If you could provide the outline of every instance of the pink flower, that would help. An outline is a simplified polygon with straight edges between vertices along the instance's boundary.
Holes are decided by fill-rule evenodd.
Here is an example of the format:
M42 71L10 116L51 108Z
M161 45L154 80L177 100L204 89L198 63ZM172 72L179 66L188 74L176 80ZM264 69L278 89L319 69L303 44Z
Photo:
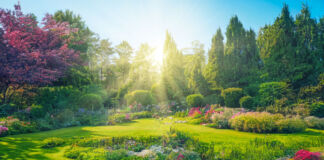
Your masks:
M125 118L126 120L130 120L130 115L128 114L126 114Z
M180 153L177 158L177 160L181 160L184 159L184 155L183 155Z
M305 150L301 149L303 150L299 150L295 155L294 160L320 160L320 153L318 152L312 152Z
M8 128L6 127L0 126L0 134L5 131L8 131Z

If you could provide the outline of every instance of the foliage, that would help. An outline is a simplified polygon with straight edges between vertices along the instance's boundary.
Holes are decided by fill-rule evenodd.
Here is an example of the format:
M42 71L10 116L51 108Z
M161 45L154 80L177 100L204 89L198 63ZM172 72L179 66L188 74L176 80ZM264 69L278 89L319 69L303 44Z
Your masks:
M121 149L119 150L107 152L107 159L112 160L118 160L122 159L126 157L128 157L128 155L126 151L127 150Z
M212 95L205 96L203 100L203 103L206 104L215 104L224 105L224 98L219 94L210 94Z
M103 101L101 97L99 95L95 94L86 94L81 97L80 98L79 104L81 108L85 108L90 110L91 109L92 111L101 109L103 106Z
M320 117L324 117L324 102L316 102L318 103L313 103L310 107L310 114L314 116Z
M190 95L186 97L186 101L188 105L188 106L193 107L199 107L203 106L204 102L204 100L203 102L204 98L203 95L199 94L193 94L191 95Z
M239 101L240 99L243 95L242 89L240 88L228 88L223 90L222 95L224 98L224 100L225 106L230 107L239 107L240 105Z
M278 132L285 133L292 133L305 131L306 127L306 125L304 121L298 118L286 118L288 119L283 119L276 122L276 124L278 127Z
M138 90L134 91L130 93L128 93L125 97L127 101L127 103L128 105L136 103L146 106L146 105L150 105L154 103L154 102L151 92L146 90Z
M250 96L245 96L241 98L239 102L240 102L240 105L242 108L253 109L255 108L255 104L254 99Z
M312 116L308 116L310 117L306 117L304 120L307 126L307 127L317 129L322 129L323 131L324 127L324 118L319 118Z
M65 142L62 138L51 137L53 138L48 138L43 140L42 145L41 147L44 148L51 148L63 145Z
M147 111L144 111L140 112L132 113L130 117L131 117L132 120L137 119L148 118L152 118L153 115L152 112Z
M230 121L231 127L235 129L236 130L250 132L264 133L268 133L277 132L278 127L276 123L278 120L282 120L283 116L279 114L272 114L265 112L247 112L249 113L244 113L236 116L231 119Z
M261 105L266 106L274 104L276 99L280 99L285 97L290 98L292 97L290 97L292 93L291 89L289 89L288 84L284 82L265 82L267 83L263 83L260 85L259 94L259 100Z
M1 77L0 83L5 86L0 92L4 94L2 103L7 103L10 97L7 93L9 87L18 88L24 84L39 85L49 84L54 81L63 76L66 70L73 64L78 63L78 52L76 52L72 49L69 49L67 43L69 39L63 37L75 32L75 29L69 27L68 23L58 23L53 19L51 15L47 15L44 19L42 27L38 26L36 19L30 14L23 14L21 10L20 5L16 5L14 11L2 9L0 9L0 19L1 29L0 27L1 50L0 54L1 58L0 64L2 69L0 73Z
M161 88L163 89L161 93L159 94L165 94L165 96L167 100L171 100L180 101L180 99L188 94L187 84L187 80L185 78L184 69L183 54L177 49L176 44L169 32L166 33L166 38L165 40L163 53L165 58L163 60L162 70L161 77Z

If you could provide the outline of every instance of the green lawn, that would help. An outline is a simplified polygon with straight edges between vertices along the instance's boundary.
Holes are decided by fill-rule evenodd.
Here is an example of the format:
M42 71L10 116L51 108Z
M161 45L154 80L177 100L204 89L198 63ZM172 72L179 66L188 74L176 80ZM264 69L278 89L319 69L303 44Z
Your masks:
M51 149L44 149L40 148L40 144L43 139L51 137L60 137L66 139L81 136L85 137L124 136L157 136L165 134L171 126L176 128L179 130L187 132L205 142L213 142L224 145L231 143L244 143L257 137L270 137L277 138L284 141L292 141L295 139L306 139L317 136L324 136L324 131L308 129L306 132L294 134L260 134L241 132L223 129L214 129L199 125L181 124L172 124L172 121L149 119L141 119L130 123L113 126L83 127L74 127L44 132L29 134L24 134L0 138L0 159L43 159L53 159L57 160L64 159L63 154L66 147L62 147Z

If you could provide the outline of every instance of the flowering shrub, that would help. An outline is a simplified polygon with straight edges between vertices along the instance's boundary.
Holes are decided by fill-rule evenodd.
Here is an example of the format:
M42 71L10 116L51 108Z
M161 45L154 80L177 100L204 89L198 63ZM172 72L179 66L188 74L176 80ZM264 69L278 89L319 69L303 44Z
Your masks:
M0 126L0 136L2 132L4 132L8 131L8 128L6 127Z
M188 114L190 117L195 117L203 115L202 114L201 110L200 112L200 107L195 107L191 108Z
M214 123L213 127L218 128L223 128L225 129L230 128L229 121L233 116L234 112L235 112L234 109L228 108L223 108L223 109L219 111L215 111L210 118L210 120Z
M278 127L277 126L276 121L280 120L284 118L282 115L278 114L272 114L265 112L246 112L248 113L244 113L237 115L233 115L230 121L231 127L235 129L235 130L251 132L263 133L267 133L276 132Z
M318 160L322 159L319 157L321 156L319 152L312 152L305 150L300 150L295 154L294 159L295 160Z

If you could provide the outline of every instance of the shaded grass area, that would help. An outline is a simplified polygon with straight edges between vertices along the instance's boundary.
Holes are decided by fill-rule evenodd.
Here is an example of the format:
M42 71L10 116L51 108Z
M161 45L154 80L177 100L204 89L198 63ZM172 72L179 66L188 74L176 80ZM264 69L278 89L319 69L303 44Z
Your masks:
M63 156L65 150L67 146L53 148L51 149L43 149L40 147L42 140L51 137L59 137L67 140L74 137L102 137L135 136L158 136L165 135L171 127L181 131L187 132L194 137L204 142L212 142L219 146L230 144L244 144L256 138L264 138L266 137L275 138L285 142L297 140L306 140L313 137L319 137L324 136L324 131L309 129L302 133L290 134L261 134L242 132L226 129L214 129L199 125L181 124L176 124L169 120L142 119L129 123L127 123L114 126L80 127L74 127L36 133L28 134L24 134L0 138L0 159L28 159L32 160L37 159L65 159ZM322 147L312 149L324 149Z

